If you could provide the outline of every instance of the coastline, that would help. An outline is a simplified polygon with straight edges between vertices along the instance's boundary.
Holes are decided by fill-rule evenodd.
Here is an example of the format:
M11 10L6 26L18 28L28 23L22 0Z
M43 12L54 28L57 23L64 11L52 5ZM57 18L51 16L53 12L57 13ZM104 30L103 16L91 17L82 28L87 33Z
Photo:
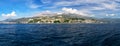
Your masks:
M0 23L1 24L120 24L118 23Z

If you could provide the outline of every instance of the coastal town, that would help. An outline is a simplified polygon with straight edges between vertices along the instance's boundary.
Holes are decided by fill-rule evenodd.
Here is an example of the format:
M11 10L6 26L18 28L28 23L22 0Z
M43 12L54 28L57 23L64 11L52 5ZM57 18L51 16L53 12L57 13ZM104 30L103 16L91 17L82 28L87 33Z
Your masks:
M2 22L0 23L13 24L20 24L18 23L27 24L42 24L49 23L47 24L60 23L104 23L104 22L96 20L96 19L88 17L75 16L65 15L57 15L53 16L40 16L27 18L21 18L12 20L8 19L7 22ZM8 20L9 20L9 21L8 22Z
M80 18L66 18L62 16L51 17L43 16L45 17L40 17L33 19L29 19L28 22L25 23L98 23L98 21L93 19L92 20L88 19Z

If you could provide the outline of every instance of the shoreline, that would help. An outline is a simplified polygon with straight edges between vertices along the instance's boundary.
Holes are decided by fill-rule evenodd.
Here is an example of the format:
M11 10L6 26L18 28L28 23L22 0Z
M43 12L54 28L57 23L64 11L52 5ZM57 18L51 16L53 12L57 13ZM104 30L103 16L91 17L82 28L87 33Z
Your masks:
M120 23L9 23L12 24L120 24ZM9 24L7 23L0 23L1 24Z

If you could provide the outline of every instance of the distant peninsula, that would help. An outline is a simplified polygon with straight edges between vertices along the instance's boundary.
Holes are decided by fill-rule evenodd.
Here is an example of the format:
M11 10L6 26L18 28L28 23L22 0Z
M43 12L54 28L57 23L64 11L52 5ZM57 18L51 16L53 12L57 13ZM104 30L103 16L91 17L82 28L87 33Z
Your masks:
M107 22L96 18L83 16L75 14L61 14L59 15L55 14L51 16L47 15L49 16L37 16L25 18L12 19L8 19L4 20L5 21L0 23L6 23L10 24L8 23L13 24L20 24L18 23L25 24L54 24L58 23L56 24L63 23L69 23L67 24L72 23L107 23Z

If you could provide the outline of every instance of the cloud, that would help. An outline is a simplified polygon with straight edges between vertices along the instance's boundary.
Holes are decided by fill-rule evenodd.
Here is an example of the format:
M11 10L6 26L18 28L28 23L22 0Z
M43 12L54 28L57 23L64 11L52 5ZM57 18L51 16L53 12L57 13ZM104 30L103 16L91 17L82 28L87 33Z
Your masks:
M107 0L98 0L100 1L96 0L75 0L73 1L64 1L56 2L55 5L62 6L70 6L75 5L86 4L90 3L93 4L91 3L97 4L105 1Z
M109 16L107 17L112 16L116 16L116 14L106 14L106 16Z
M64 8L66 7L62 8L62 10L68 13L72 13L72 14L76 13L77 15L78 10L77 9L69 8Z
M35 9L41 7L42 5L35 4L34 1L35 0L28 0L26 4L29 8Z
M91 11L92 10L104 10L106 8L100 7L92 7Z
M68 13L73 14L77 14L82 16L86 16L93 17L96 15L92 14L91 15L91 11L84 9L80 10L76 9L63 7L61 10L62 11L53 12L48 10L36 13L35 17L36 16L46 16L50 15L48 16L56 15L65 14L63 13L68 14L66 13L70 14Z
M35 9L41 7L41 6L34 4L30 4L29 7Z
M120 0L116 0L114 1L120 2Z
M45 9L49 10L50 8L50 10L54 8L55 9L60 10L61 8L63 12L62 12L58 11L57 12L58 14L62 14L64 11L66 13L79 14L79 15L92 16L101 16L99 15L103 16L102 15L106 16L104 15L108 16L105 14L110 13L114 13L118 11L119 9L120 11L119 6L120 8L120 4L116 3L117 2L115 1L120 2L119 0L42 0L40 1L44 4L38 5L37 5L32 2L33 3L30 3L34 5L31 5L31 8L36 8L43 7L44 5L44 9ZM113 15L107 15L110 16L115 16Z
M51 3L51 0L41 0L42 3Z
M12 11L12 12L8 14L4 14L4 12L2 15L3 17L8 18L17 16L15 11Z
M118 5L114 3L109 4L105 3L102 3L102 7L106 8L107 9L116 10L117 9Z
M51 14L54 13L48 10L41 12L41 14Z
M35 14L34 16L52 16L54 13L55 15L55 13L48 10L44 11L36 13Z
M62 11L66 13L77 14L84 16L92 16L94 15L90 14L90 11L85 9L79 10L71 8L64 8L66 7L62 8Z
M72 1L64 1L56 2L55 5L58 6L69 6L74 5L78 5L82 2L79 0L76 0Z
M106 9L113 10L117 9L118 5L115 1L119 2L118 1L120 0L98 0L100 1L96 0L39 0L44 4L37 4L33 2L36 0L28 0L29 4L28 2L30 8L36 9L37 8L45 6L43 7L48 9L49 8L56 8L60 7L73 6L74 7L76 5L83 5L84 7L82 8L89 8L94 7L95 9L93 10L105 10ZM77 7L79 8L82 6Z
M79 8L79 9L88 9L88 10L117 10L118 8L117 7L119 7L118 4L115 2L116 1L118 2L119 0L115 0L115 1L114 0L99 0L99 1L98 0L40 0L43 4L37 4L34 2L35 0L29 0L28 2L30 3L28 3L30 8L36 9L36 8L44 7L44 9L51 9L51 8L62 8L62 7L71 7L71 8L74 8L77 5L78 5L77 8ZM81 7L80 5L82 5ZM83 7L82 7L83 6Z
M110 3L112 4L106 3L101 3L100 6L95 6L91 7L93 11L94 10L108 10L106 9L111 10L117 10L117 7L120 7L115 3Z
M69 6L81 5L86 6L83 8L87 8L90 7L88 8L94 7L96 11L97 9L100 10L104 10L102 9L106 10L104 9L114 10L118 8L116 7L119 7L117 3L113 0L98 0L100 1L96 0L77 0L71 1L67 1L63 0L65 1L56 2L55 5L58 6ZM82 6L78 6L80 7Z

